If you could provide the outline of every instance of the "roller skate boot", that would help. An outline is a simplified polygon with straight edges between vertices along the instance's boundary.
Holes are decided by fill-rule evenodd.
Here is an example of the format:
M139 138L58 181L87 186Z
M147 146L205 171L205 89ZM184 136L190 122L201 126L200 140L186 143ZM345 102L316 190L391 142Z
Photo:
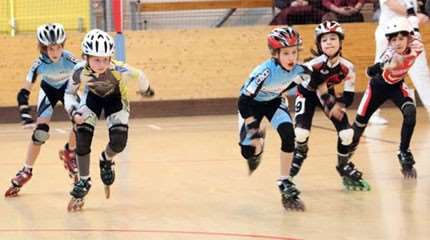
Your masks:
M343 182L344 187L345 186L346 190L358 191L370 191L370 186L367 181L362 178L362 172L361 172L355 168L355 165L351 162L348 163L343 165L338 165L336 168L342 178Z
M302 200L299 198L300 192L296 187L294 183L289 179L285 179L283 180L278 180L278 186L281 193L283 207L288 211L303 211L305 210L305 206Z
M91 178L89 178L85 180L81 179L75 183L73 188L69 195L73 196L69 202L67 209L69 212L73 211L77 211L81 210L84 204L84 198L87 194L91 187Z
M415 161L413 156L410 150L406 150L408 151L399 151L399 153L397 154L399 161L401 165L401 173L403 174L404 178L417 178L417 174L416 170L413 165L415 164Z
M298 174L302 166L303 162L307 157L308 148L307 144L303 144L301 145L296 147L296 148L294 151L293 158L290 171L290 176L294 177L295 176Z
M112 160L108 160L106 156L106 153L103 151L100 157L100 163L99 161L100 170L100 174L102 181L105 186L105 197L108 199L110 196L110 185L114 184L115 176L115 172L114 168L115 162Z
M76 160L76 156L75 151L70 151L67 143L63 150L62 148L62 150L59 151L59 157L61 161L62 159L64 166L64 168L68 171L69 177L73 179L75 183L78 181L78 170Z
M23 169L19 171L13 179L11 179L11 185L7 191L5 193L5 197L15 197L19 194L18 193L24 184L28 182L32 177L32 171L28 169L24 168Z

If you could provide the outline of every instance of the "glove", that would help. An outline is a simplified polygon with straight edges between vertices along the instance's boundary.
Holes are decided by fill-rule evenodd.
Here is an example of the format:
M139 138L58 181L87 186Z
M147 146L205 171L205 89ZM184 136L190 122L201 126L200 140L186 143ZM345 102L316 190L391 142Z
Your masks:
M143 97L153 97L155 94L154 90L149 86L147 90L146 91L142 91L142 90L137 91L137 94L141 95Z
M324 110L326 112L330 112L331 108L332 109L336 102L336 100L334 96L328 93L326 93L322 95L321 94L321 98L323 102Z
M21 88L17 95L17 99L19 110L21 121L22 124L25 125L31 124L35 122L34 121L31 115L31 109L28 102L30 93L27 89Z
M34 121L31 115L31 108L28 106L21 106L19 110L20 114L21 122L23 125L29 125L34 123Z

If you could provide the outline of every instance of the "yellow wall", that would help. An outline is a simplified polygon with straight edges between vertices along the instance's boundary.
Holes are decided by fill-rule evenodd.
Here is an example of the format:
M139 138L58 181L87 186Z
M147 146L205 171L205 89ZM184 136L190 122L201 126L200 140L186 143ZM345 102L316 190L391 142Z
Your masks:
M49 22L57 22L63 24L66 30L78 30L79 26L78 18L82 19L84 31L88 30L90 25L90 17L89 0L12 0L14 4L15 19L17 32L34 32L39 25ZM10 4L11 0L0 0L0 32L10 32L10 12L11 6Z

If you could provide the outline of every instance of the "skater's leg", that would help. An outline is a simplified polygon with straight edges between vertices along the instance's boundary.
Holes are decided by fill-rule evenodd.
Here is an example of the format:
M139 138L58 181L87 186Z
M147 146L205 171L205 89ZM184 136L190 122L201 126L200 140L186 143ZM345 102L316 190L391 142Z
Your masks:
M87 177L81 177L80 180L75 183L73 188L70 194L72 197L68 205L67 209L69 212L72 211L77 211L81 210L84 204L84 198L88 193L91 187L91 178Z
M249 174L251 174L256 170L260 163L263 151L264 146L265 130L260 128L261 117L257 118L251 117L247 119L243 119L240 114L238 114L239 120L240 132L240 136L239 145L241 148L241 154L247 161L249 170Z
M27 150L27 154L25 164L28 166L33 166L40 152L41 148L42 145L48 140L49 136L49 118L38 118L36 127L33 132L32 137L32 141L31 141Z
M78 125L77 128L77 144L76 153L78 168L79 175L81 178L84 177L89 177L90 175L89 171L90 161L91 146L94 132L94 126L90 125L91 124L83 123L85 124Z
M76 155L78 167L79 176L79 180L75 183L73 188L70 193L72 197L68 205L68 211L73 211L80 210L84 203L84 198L90 189L91 185L90 172L89 174L90 163L90 159L91 145L94 132L94 126L86 123L77 125L77 132L76 136L77 138Z
M401 111L403 116L403 119L401 131L401 138L398 155L397 155L401 165L401 172L405 178L416 178L417 176L416 170L414 167L415 161L413 156L409 148L412 137L416 123L416 107L414 101L407 88L406 84L403 84L397 91L393 91L391 97L392 100Z
M312 123L316 107L319 105L319 101L314 93L307 93L307 98L301 95L297 96L295 106L295 148L291 168L290 172L290 176L292 177L296 176L299 172L305 159L307 158L307 154L309 149L308 144L311 128Z
M307 157L308 149L309 151L308 145L308 141L310 133L309 129L305 129L300 127L296 127L295 130L295 149L294 151L292 163L290 171L290 176L292 177L296 176L299 172L302 166L303 162Z
M281 139L280 164L280 177L278 180L278 186L281 193L282 204L286 210L304 210L304 206L303 202L299 198L300 191L298 191L294 184L290 175L292 161L295 144L294 140L295 136L294 129L291 117L286 107L282 105L280 105L273 115L269 115L267 116L271 122L272 127L276 129Z
M32 140L28 146L26 159L21 170L17 173L15 177L11 179L11 184L9 188L5 191L5 197L13 197L17 195L23 185L27 183L31 179L32 175L33 166L40 152L41 146L49 137L49 118L43 118L39 117L37 120L37 125L33 132L32 136Z
M128 125L117 124L112 126L109 130L109 142L104 150L101 154L100 159L100 172L102 181L106 185L110 185L114 183L115 177L115 172L113 168L114 164L113 158L118 154L123 151L126 146L127 142L128 134Z
M361 100L359 105L353 126L354 134L352 142L350 146L349 157L352 157L357 147L371 116L388 98L388 92L387 87L385 83L379 83L376 79L371 79Z

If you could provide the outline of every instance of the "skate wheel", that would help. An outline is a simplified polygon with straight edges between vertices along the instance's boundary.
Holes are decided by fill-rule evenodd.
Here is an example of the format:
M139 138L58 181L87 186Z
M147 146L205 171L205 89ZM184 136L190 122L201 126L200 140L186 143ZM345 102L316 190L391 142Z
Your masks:
M288 211L305 211L305 206L303 201L299 199L287 199L283 197L282 202L284 208Z
M110 186L106 186L106 184L104 188L106 200L107 199L111 198L110 197Z
M69 203L67 208L68 212L77 211L81 210L84 204L84 200L81 198L75 198L73 196Z
M402 170L402 175L403 173L404 178L409 179L409 178L416 179L417 177L417 173L415 168L413 168L409 170Z
M14 197L18 196L18 192L20 191L20 188L12 186L12 187L9 188L5 193L5 197Z

